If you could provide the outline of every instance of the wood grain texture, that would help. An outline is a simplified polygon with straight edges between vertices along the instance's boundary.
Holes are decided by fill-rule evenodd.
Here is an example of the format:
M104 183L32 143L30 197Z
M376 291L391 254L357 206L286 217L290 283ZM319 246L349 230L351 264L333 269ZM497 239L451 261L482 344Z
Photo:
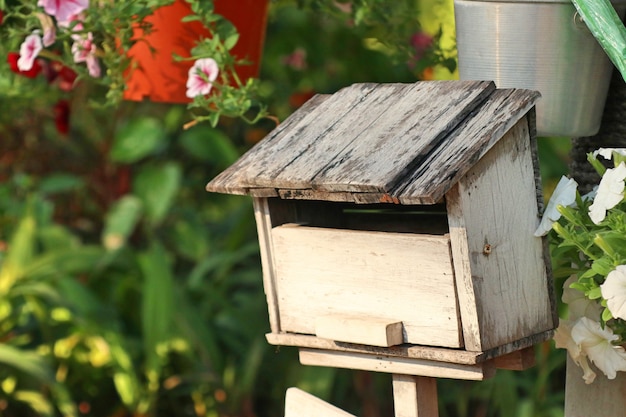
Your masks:
M511 362L510 358L504 359L505 363L501 362L500 358L520 350L525 350L522 354L522 362L527 366L534 358L527 358L527 350L537 344L551 340L553 335L553 330L523 338L512 343L482 352L469 351L461 349L441 348L429 346L411 345L405 344L386 348L357 344L339 342L308 335L285 333L276 334L272 333L266 334L267 342L273 345L301 347L326 350L333 350L350 353L356 353L394 357L402 357L440 362L448 362L469 365L493 361L495 367L506 369Z
M534 347L528 347L521 350L517 351L498 357L494 359L494 364L496 368L501 369L513 370L520 371L528 369L534 366L536 362L535 359L535 352Z
M315 118L314 110L328 101L331 95L316 95L297 110L284 121L266 137L258 143L241 157L232 165L209 182L206 187L207 191L234 194L245 194L249 192L249 178L254 177L259 172L263 170L266 163L276 153L292 145L291 134L304 126L310 125ZM372 84L363 85L364 89L373 88Z
M428 346L410 345L406 344L386 348L359 344L354 344L319 338L314 336L289 333L269 333L265 335L268 342L273 345L299 347L327 350L334 350L342 352L378 355L393 357L402 357L440 362L448 362L468 365L472 365L487 361L487 355L482 352L471 352L460 349L442 348Z
M285 417L356 417L304 391L294 387L287 389L285 403Z
M535 187L534 171L527 122L521 119L459 182L458 189L446 196L449 217L450 233L462 322L466 348L470 350L486 350L512 342L523 337L554 329L552 305L548 288L549 283L544 256L542 240L532 235L539 221Z
M567 355L565 395L565 417L622 417L626 416L626 373L622 372L617 372L617 378L610 380L591 363L592 368L596 374L596 378L594 382L590 384L584 384L582 369L575 364L569 355Z
M419 376L412 376L397 374L393 374L392 378L394 405L394 417L439 417L436 379L434 378Z
M403 343L403 327L402 322L385 319L348 315L330 315L317 317L315 323L315 333L317 337L343 342L353 343L376 346L387 347L398 345Z
M208 184L207 190L261 196L278 195L282 198L356 202L360 204L383 203L402 204L435 204L492 145L514 124L531 110L539 95L527 90L496 90L493 83L476 81L433 81L410 84L356 84L343 89L331 96L316 96L234 164Z
M434 362L415 359L391 357L331 351L314 350L302 348L299 351L300 362L304 365L320 366L349 369L354 369L385 373L424 376L436 378L446 378L472 380L483 380L494 375L495 370L490 363L471 365L465 365L441 362Z
M346 132L338 132L345 135L349 132L355 136L351 143L333 155L331 160L326 162L324 168L314 176L302 177L300 182L293 185L299 188L304 185L308 185L317 190L338 192L345 191L364 192L373 191L388 192L400 177L404 176L416 161L433 148L494 89L495 85L485 82L473 82L460 89L456 82L442 82L440 83L420 83L404 86L400 94L396 94L378 107L383 111L376 117L370 117L372 108L358 107L354 109L353 120L343 120ZM316 149L311 153L313 157L321 156L327 160L328 154ZM335 142L343 138L339 135L326 139ZM317 164L316 159L307 157L306 163ZM284 173L290 174L296 170Z
M447 191L462 178L465 173L483 157L492 147L499 140L532 108L537 97L537 92L526 90L515 90L507 89L494 91L485 102L480 105L471 116L467 118L450 133L443 142L425 157L421 162L403 181L398 183L392 194L396 195L401 204L433 204L441 200Z
M285 225L271 229L281 329L288 332L314 334L316 317L332 315L345 315L404 322L404 343L452 347L462 346L448 236L424 235L320 228L292 225Z
M276 289L275 269L273 263L273 259L271 237L271 232L272 226L269 207L267 198L253 198L253 204L254 210L260 249L260 253L263 275L263 283L267 304L271 331L278 333L281 328L280 324L278 300Z

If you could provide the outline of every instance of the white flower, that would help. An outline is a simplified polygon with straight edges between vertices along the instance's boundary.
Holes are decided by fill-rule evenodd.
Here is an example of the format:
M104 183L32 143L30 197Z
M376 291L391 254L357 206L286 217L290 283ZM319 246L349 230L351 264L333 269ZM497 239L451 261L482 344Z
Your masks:
M217 62L211 58L207 58L203 59L198 59L189 70L188 79L186 84L187 88L186 96L189 98L193 98L199 95L205 95L209 94L212 88L213 84L219 73L219 68Z
M583 369L583 378L586 384L590 384L595 380L596 374L591 368L586 357L583 353L580 346L573 339L571 334L572 328L574 322L566 321L561 320L554 336L555 346L558 348L563 348L567 349L568 353L575 363Z
M623 156L626 156L626 149L624 148L600 148L592 153L595 158L599 155L603 157L604 159L611 160L613 155L613 152L617 153Z
M38 33L34 33L26 37L26 38L21 45L19 54L21 54L17 62L18 69L21 71L29 71L32 67L36 58L41 50L43 49L42 39Z
M596 196L593 203L589 208L589 215L591 219L595 224L599 224L606 216L606 211L614 207L624 199L624 179L626 179L626 166L623 162L613 169L607 169L602 178L598 188Z
M568 305L569 315L569 320L576 320L582 317L587 317L598 322L601 317L601 307L597 301L591 300L581 291L570 287L571 284L577 281L575 274L565 281L563 288L562 301Z
M545 236L552 228L552 224L558 220L561 216L561 214L558 210L558 205L569 206L575 204L577 184L575 180L562 176L549 201L545 210L540 224L534 234L536 236Z
M600 286L602 295L603 298L607 300L607 305L612 315L617 318L626 319L626 265L619 265L607 275L605 282Z
M571 330L571 336L573 340L581 349L581 354L586 356L606 375L608 379L615 379L617 371L626 371L626 351L620 346L613 345L612 342L618 340L618 336L614 334L610 328L606 327L603 330L599 322L594 321L585 317L581 317L574 325Z

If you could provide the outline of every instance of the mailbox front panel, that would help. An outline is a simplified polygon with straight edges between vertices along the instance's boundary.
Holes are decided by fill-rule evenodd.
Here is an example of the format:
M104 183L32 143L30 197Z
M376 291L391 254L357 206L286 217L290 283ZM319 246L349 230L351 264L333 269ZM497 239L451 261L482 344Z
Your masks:
M448 235L431 235L338 229L288 224L272 228L271 234L275 289L280 331L315 335L320 317L332 318L353 317L358 319L366 330L368 320L374 326L382 321L402 323L402 343L448 347L463 347ZM354 343L367 344L367 335L356 335Z

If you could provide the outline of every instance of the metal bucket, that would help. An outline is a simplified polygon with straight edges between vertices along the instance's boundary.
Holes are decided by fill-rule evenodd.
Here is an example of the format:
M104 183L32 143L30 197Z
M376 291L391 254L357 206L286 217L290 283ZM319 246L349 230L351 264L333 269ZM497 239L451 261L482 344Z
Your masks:
M613 66L611 62L579 16L571 2L546 0L530 2L455 0L455 15L460 78L464 80L493 80L499 88L525 88L539 91L543 95L536 107L538 136L568 136L577 137L594 135L599 129ZM623 15L625 4L614 5L619 14Z

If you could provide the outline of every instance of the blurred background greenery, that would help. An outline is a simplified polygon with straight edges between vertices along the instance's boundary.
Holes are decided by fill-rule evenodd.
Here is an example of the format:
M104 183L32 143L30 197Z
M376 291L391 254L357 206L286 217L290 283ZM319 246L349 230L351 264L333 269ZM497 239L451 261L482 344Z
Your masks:
M300 366L294 348L277 349L264 341L269 329L252 207L249 198L205 193L204 185L275 127L269 119L251 127L235 120L223 120L217 129L202 124L184 131L185 108L175 105L126 103L116 108L92 108L86 105L97 92L84 82L61 106L62 92L51 91L45 82L21 87L12 82L13 74L0 74L0 415L7 417L50 416L137 417L142 416L271 417L282 416L285 389L295 385L361 417L393 416L390 376L372 373ZM422 68L412 62L394 62L385 46L375 41L377 28L357 29L351 22L316 12L315 7L284 0L272 3L261 73L261 92L272 114L283 120L315 93L331 93L354 82L414 82L418 79L455 79L451 65ZM448 380L438 381L441 417L563 417L564 354L547 343L537 346L537 366L525 372L499 371L494 378L480 383ZM451 0L420 0L418 6L425 36L434 36L445 50L454 50L454 29ZM539 138L542 174L547 194L567 168L570 138ZM11 45L0 45L4 57Z

